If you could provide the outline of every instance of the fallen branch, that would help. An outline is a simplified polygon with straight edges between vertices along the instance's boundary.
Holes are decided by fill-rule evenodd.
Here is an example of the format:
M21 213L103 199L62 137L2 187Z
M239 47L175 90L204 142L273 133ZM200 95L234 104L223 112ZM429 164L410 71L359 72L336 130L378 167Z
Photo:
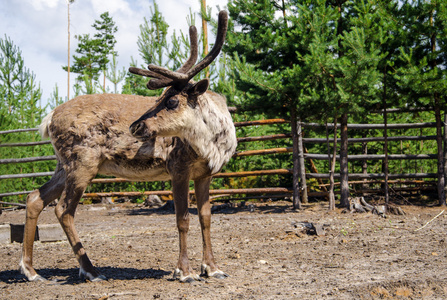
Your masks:
M415 231L415 232L420 230L424 228L430 223L438 217L443 214L445 210L442 210L440 213L430 220L423 226L413 231Z

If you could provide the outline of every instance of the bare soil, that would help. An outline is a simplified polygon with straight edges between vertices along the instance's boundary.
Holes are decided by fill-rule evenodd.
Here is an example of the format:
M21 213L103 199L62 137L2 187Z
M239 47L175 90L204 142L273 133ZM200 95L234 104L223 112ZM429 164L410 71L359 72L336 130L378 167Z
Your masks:
M437 207L404 206L405 216L390 215L386 218L371 214L328 212L325 204L308 204L303 211L293 212L287 202L256 203L254 208L227 208L213 213L212 233L215 256L221 269L232 276L224 280L209 279L191 284L183 284L172 279L178 253L178 239L173 213L156 209L145 209L136 205L80 205L76 217L77 228L91 260L109 280L101 282L81 282L78 278L78 265L67 241L51 243L35 242L34 266L40 274L50 280L48 284L27 282L17 270L21 251L21 243L0 244L0 299L293 299L447 299L447 213L433 219L443 208ZM193 267L200 273L201 253L201 237L196 210L191 208L191 222L189 238L189 255ZM304 233L294 226L295 222L309 222L323 226L325 235L312 235ZM0 223L24 223L24 210L4 212L0 217ZM42 212L39 224L53 224L58 222L51 207ZM414 231L430 221L422 230Z

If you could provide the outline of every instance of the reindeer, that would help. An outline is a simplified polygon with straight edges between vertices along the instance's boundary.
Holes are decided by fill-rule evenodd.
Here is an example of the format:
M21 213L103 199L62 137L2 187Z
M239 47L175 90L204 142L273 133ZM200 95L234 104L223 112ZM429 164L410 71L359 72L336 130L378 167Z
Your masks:
M55 172L51 179L41 187L27 196L26 220L20 269L29 281L46 281L33 268L33 245L38 216L47 205L59 197L55 212L80 265L79 275L83 280L98 281L107 279L97 271L89 259L74 226L75 210L87 186L97 174L112 175L135 181L157 181L172 180L176 219L179 235L179 258L173 276L182 282L190 282L201 280L201 276L223 278L228 276L217 267L213 256L210 234L211 215L209 197L210 180L232 156L237 144L234 126L224 97L208 90L209 80L205 79L195 83L191 79L213 61L221 50L226 35L228 15L223 11L219 12L218 31L214 47L204 59L194 66L198 55L197 30L193 25L190 29L190 56L183 66L175 72L158 66L149 65L147 70L130 67L129 72L153 78L147 84L149 89L166 88L159 98L128 95L105 94L79 96L59 106L46 116L39 128L42 136L50 138L57 157L57 164ZM194 273L190 266L187 251L187 236L189 225L188 204L190 179L194 181L198 212L203 237L203 256L200 276Z

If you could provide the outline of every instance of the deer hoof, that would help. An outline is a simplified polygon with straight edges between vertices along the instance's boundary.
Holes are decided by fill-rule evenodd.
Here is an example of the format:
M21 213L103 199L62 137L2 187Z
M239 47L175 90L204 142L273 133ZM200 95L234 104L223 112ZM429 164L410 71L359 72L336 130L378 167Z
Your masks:
M31 268L34 274L35 275L31 275L32 273L32 272L28 270L28 269L23 262L23 259L20 263L20 273L26 276L27 280L31 282L47 282L48 280L41 276L36 273L35 273L34 269Z
M81 268L79 274L81 281L85 281L98 282L103 281L108 279L103 275L99 274L95 276L91 273L86 271Z
M33 276L28 278L29 281L32 282L47 282L49 281L45 278L37 274Z
M174 280L178 280L183 283L192 283L196 281L203 281L203 279L199 276L196 274L191 272L191 273L185 276L184 274L183 276L183 271L179 269L175 269L174 274L173 276Z
M199 276L206 277L212 277L218 279L224 279L230 277L229 275L218 269L212 272L210 266L205 264L202 264L201 269L201 275Z

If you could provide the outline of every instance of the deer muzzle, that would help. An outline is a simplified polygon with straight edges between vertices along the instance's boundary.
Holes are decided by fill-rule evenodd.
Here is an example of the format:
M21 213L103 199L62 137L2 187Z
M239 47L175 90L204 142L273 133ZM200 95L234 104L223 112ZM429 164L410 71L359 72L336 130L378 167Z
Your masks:
M138 120L139 121L135 121L129 128L131 135L138 139L141 139L150 138L151 134L149 134L148 129L144 121Z

